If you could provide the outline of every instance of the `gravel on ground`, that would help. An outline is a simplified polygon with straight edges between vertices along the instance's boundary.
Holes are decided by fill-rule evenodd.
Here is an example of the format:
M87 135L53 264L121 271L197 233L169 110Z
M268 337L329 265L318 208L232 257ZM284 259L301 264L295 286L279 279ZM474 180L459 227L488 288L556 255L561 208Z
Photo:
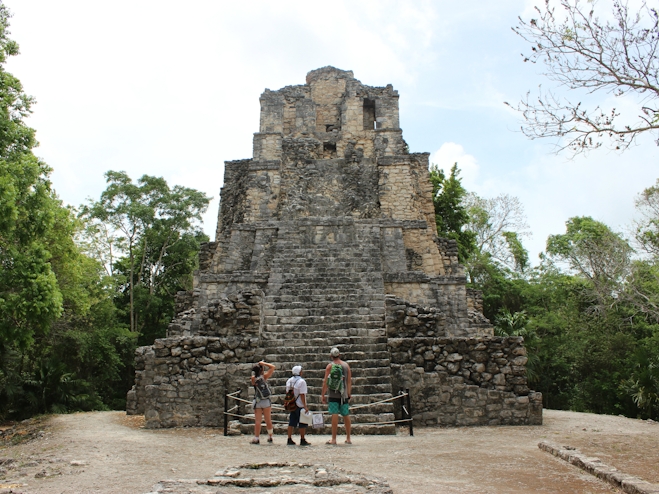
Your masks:
M344 445L341 437L338 446L325 445L328 435L309 435L310 447L286 446L286 436L276 435L274 444L250 445L248 436L223 436L221 428L191 428L151 430L143 429L143 419L120 412L97 412L50 416L38 423L39 431L27 435L24 441L9 440L0 444L0 492L29 493L147 493L158 481L168 479L208 479L219 470L248 463L293 461L326 465L386 480L395 493L563 493L608 493L617 491L606 483L539 449L537 445L542 440L578 448L582 453L600 458L606 464L647 481L659 484L659 423L620 417L551 410L545 410L543 426L446 428L416 428L412 438L402 430L395 436L353 436L353 445Z

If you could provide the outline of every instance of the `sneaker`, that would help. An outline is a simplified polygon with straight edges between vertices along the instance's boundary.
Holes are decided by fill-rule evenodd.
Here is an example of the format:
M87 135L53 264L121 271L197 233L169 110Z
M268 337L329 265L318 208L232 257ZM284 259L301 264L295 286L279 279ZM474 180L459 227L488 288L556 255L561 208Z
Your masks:
M251 440L251 444L260 444L260 442L259 438L255 437Z
M273 439L272 437L268 437L267 442L269 443L273 443Z
M295 446L297 444L291 439L293 438L288 438L287 445L291 446Z
M300 441L300 446L309 446L312 444L308 442L307 443L306 439L302 438Z

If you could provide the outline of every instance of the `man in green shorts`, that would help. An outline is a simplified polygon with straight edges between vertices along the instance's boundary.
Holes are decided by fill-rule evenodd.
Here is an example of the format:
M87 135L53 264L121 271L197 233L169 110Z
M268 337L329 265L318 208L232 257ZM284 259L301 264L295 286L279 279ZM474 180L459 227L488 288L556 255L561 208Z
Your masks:
M339 414L343 417L346 433L346 444L351 444L351 423L349 415L349 400L351 396L351 370L348 364L340 359L340 352L338 348L332 348L330 354L332 361L327 365L322 388L322 404L327 403L326 395L329 390L329 401L328 412L332 417L332 439L326 443L336 445L336 439L338 427L338 418Z

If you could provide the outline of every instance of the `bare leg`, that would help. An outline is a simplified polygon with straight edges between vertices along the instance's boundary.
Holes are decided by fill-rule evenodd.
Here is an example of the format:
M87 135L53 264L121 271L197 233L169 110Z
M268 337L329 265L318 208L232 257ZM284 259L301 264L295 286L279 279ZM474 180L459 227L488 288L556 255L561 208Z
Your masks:
M271 408L269 407L264 409L263 408L264 420L265 418L266 427L270 439L272 438L272 434L273 428L271 417Z
M263 409L264 418L267 430L268 429L272 429L271 411L270 407Z
M349 415L345 415L347 416L344 416L344 422L346 433L346 441L344 441L348 444L351 444L351 420Z
M262 410L264 409L258 408L257 408L253 411L255 411L255 418L254 433L255 438L259 438L260 434L262 417Z
M303 427L299 428L300 438L302 442L305 438L306 431L306 427Z
M338 422L339 418L338 414L334 414L330 417L332 417L332 423L331 427L332 433L332 438L330 442L332 444L336 444L337 435L338 427Z
M294 428L292 426L288 426L288 439L292 439L292 436Z

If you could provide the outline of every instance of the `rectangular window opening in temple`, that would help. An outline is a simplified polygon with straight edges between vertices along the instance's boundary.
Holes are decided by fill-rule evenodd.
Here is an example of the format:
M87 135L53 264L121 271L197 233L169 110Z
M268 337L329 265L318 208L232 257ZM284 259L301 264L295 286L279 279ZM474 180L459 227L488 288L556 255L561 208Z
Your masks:
M337 157L337 154L336 143L326 142L323 145L323 157L327 159L332 159Z
M365 98L363 102L363 126L364 130L372 130L376 128L375 100Z

